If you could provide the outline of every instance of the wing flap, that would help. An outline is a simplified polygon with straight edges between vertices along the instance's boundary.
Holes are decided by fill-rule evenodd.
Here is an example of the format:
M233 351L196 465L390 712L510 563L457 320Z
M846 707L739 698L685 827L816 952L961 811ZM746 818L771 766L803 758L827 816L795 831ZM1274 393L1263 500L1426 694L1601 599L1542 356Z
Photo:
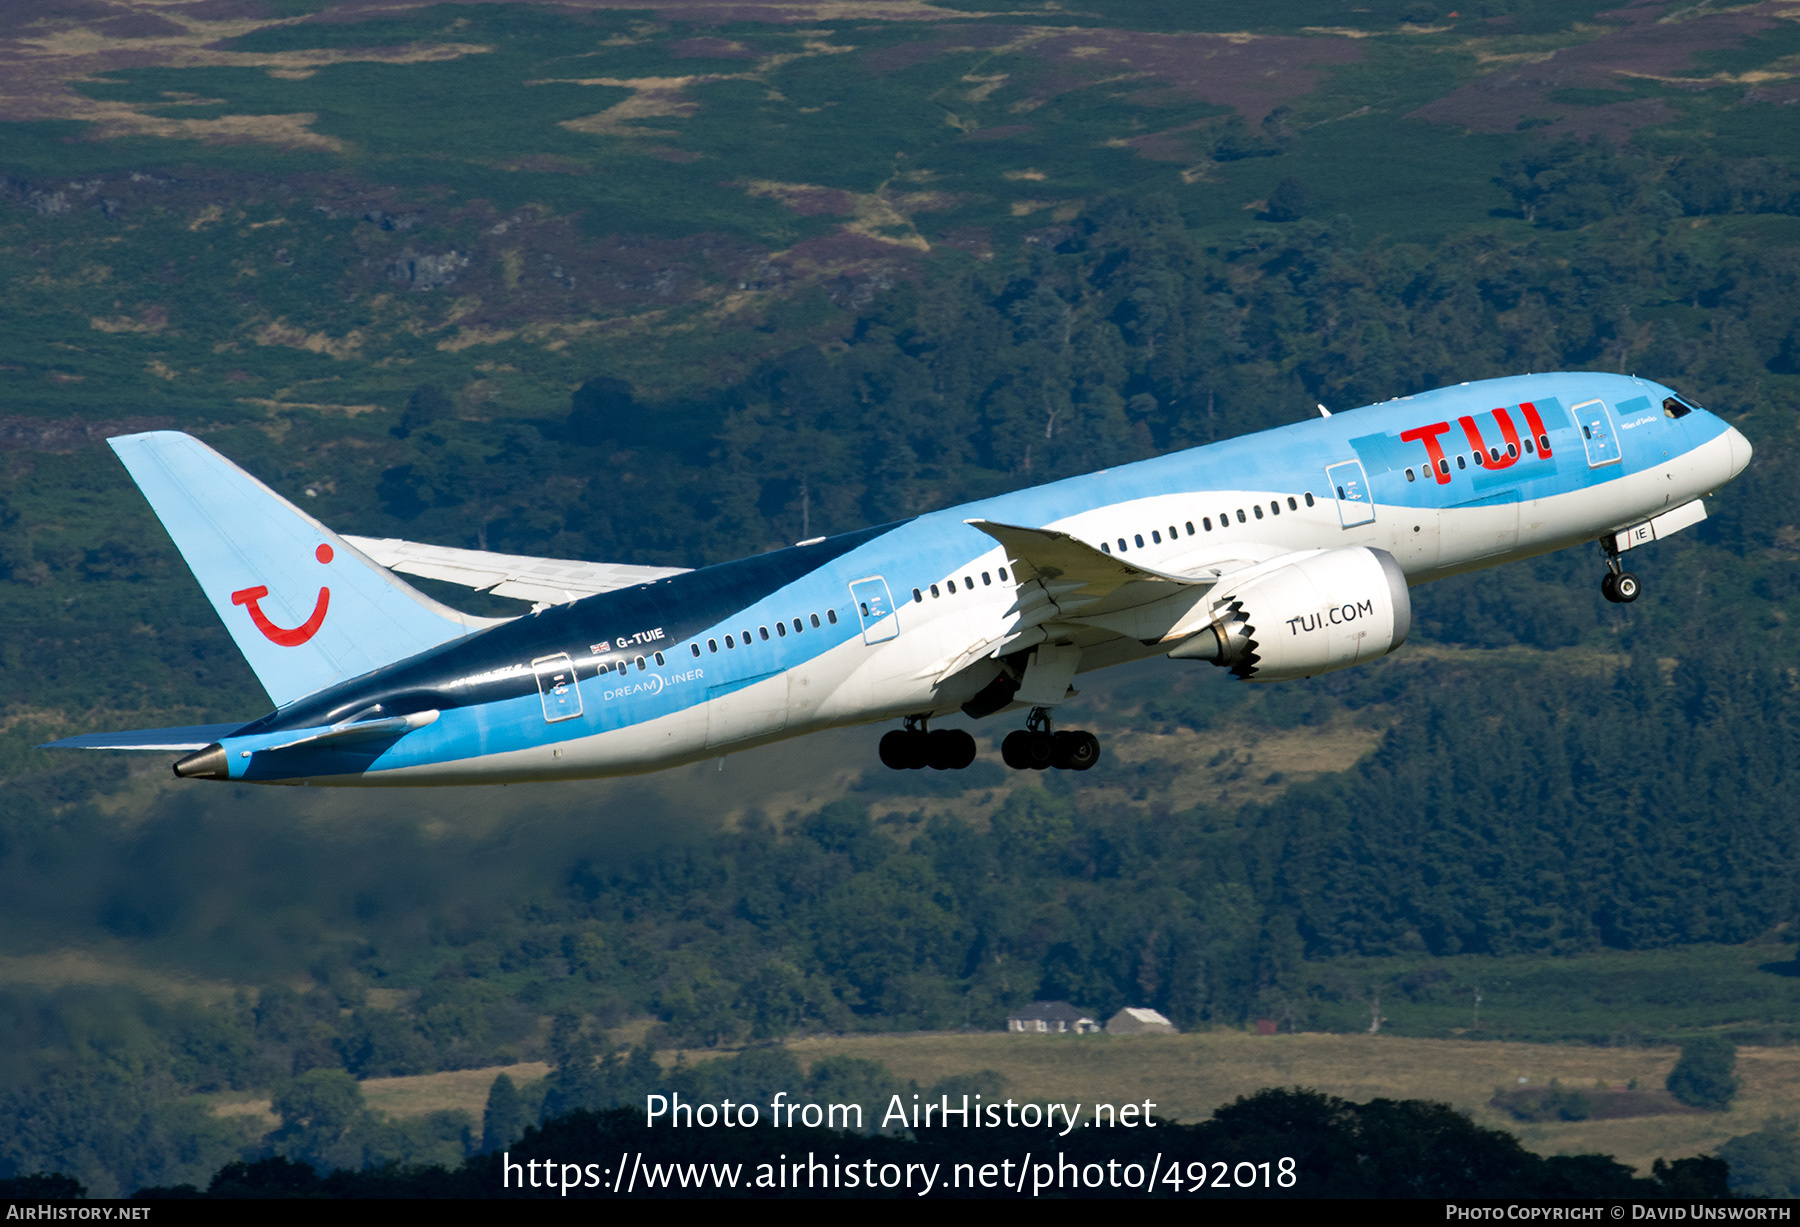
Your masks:
M391 538L381 539L345 536L345 540L381 565L393 571L451 583L501 596L542 603L561 603L685 573L685 568L650 567L540 558L424 544Z

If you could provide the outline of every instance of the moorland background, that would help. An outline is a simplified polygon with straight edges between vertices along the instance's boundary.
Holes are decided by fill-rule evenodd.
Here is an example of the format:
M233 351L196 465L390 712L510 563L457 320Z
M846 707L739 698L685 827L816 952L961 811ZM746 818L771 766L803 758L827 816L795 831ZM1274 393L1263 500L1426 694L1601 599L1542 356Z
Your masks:
M903 0L367 5L357 0L23 0L0 11L0 1173L67 1170L99 1193L198 1180L239 1154L303 1144L295 1076L341 1068L395 1115L357 1135L361 1158L453 1161L479 1144L491 1070L515 1069L535 1104L599 1105L593 1054L635 1043L639 1066L748 1047L795 1055L818 1086L930 1085L992 1069L1029 1096L1045 1073L979 1034L1034 997L1159 1008L1239 1067L1363 1096L1404 1090L1485 1112L1478 1077L1661 1078L1682 1036L1717 1031L1746 1046L1746 1101L1726 1117L1526 1130L1530 1145L1673 1156L1755 1128L1783 1099L1800 1030L1799 694L1788 621L1799 614L1800 10L1778 4L1268 0L1264 4ZM339 530L538 555L694 567L1053 478L1463 380L1552 368L1637 372L1672 384L1735 423L1758 451L1700 526L1631 559L1647 595L1629 608L1600 599L1598 551L1578 550L1418 590L1414 642L1372 668L1263 689L1164 664L1087 679L1077 716L1104 736L1109 757L1087 775L1014 776L991 752L965 773L890 774L874 763L875 730L843 732L638 781L368 796L173 783L162 760L42 753L36 743L81 731L254 718L261 692L102 439L155 426L191 430ZM1274 1018L1273 1045L1339 1043L1325 1063L1245 1056L1238 1028ZM1190 1120L1245 1084L1204 1077L1181 1095ZM474 612L516 612L516 603L440 591Z

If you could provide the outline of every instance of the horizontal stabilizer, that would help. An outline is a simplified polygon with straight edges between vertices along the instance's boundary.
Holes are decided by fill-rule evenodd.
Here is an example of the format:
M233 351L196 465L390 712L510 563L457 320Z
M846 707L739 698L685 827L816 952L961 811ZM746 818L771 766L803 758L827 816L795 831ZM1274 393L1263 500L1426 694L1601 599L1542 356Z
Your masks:
M63 739L39 746L40 749L80 749L166 751L181 751L201 749L235 733L246 725L237 723L87 734Z
M380 565L397 572L455 584L500 596L546 604L557 604L685 573L683 568L653 567L540 558L425 544L390 538L380 539L346 535L342 538Z
M253 747L253 752L293 749L300 747L321 747L387 738L396 738L436 722L440 713L435 709L406 715L351 722L320 728L298 731L298 735L288 740Z

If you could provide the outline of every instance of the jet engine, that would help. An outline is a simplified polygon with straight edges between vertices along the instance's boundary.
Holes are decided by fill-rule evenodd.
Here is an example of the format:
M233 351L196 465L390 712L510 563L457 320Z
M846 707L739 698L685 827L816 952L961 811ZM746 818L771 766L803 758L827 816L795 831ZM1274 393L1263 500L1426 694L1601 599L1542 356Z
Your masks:
M1262 564L1239 580L1227 575L1212 594L1208 622L1168 654L1171 658L1208 660L1247 680L1265 682L1308 677L1375 659L1400 647L1410 630L1410 600L1404 573L1391 553L1376 548L1354 547L1309 553Z

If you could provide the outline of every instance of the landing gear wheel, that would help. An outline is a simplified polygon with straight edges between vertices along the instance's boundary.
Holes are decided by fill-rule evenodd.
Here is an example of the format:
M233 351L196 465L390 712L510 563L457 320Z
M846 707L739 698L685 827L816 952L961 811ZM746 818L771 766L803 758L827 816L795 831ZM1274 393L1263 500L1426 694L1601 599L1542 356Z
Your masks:
M1018 770L1030 769L1030 764L1026 747L1032 735L1022 730L1015 730L1004 738L1001 745L1001 757L1007 767Z
M910 730L893 730L883 736L878 747L879 756L884 765L896 770L921 769L930 765L930 740L928 734Z
M903 731L893 730L885 734L880 740L878 747L879 756L883 765L896 770L905 769L909 766L911 757L910 748L911 735Z
M968 767L975 759L977 752L975 740L969 733L959 730L935 730L926 735L928 747L929 766L938 770L956 770Z
M1056 750L1053 734L1045 731L1036 731L1026 733L1025 754L1028 768L1034 770L1044 770L1055 764Z
M1060 769L1086 771L1096 764L1100 755L1100 748L1097 738L1089 732L1077 730L1056 732L1053 736L1054 748L1054 766Z
M1622 572L1613 578L1614 600L1619 603L1630 603L1635 601L1641 593L1641 586L1637 577L1629 572Z
M1604 598L1611 603L1619 603L1620 598L1617 594L1616 585L1617 576L1609 571L1601 580L1601 591Z

